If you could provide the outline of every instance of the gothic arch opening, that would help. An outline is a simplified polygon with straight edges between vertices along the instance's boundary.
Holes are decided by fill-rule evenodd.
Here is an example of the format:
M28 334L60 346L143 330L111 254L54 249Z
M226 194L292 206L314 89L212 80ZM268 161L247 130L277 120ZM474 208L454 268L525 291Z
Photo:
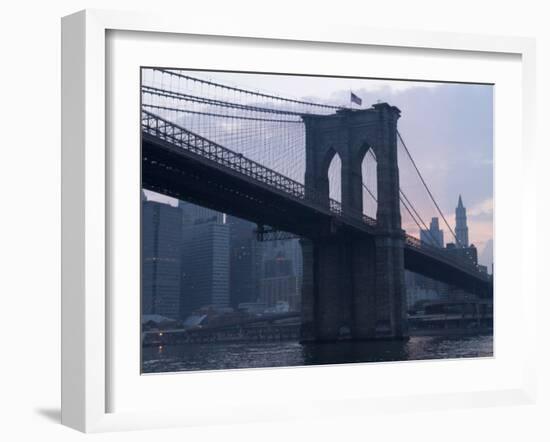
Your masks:
M341 177L342 169L342 162L339 154L335 150L331 149L328 154L327 158L328 162L327 173L328 177L329 197L334 200L341 202L342 200L342 191L341 193L342 181Z
M376 156L372 148L365 146L364 152L361 164L362 180L362 191L363 189L362 197L363 213L373 218L376 218L377 206L377 200L378 196L377 191L377 163Z

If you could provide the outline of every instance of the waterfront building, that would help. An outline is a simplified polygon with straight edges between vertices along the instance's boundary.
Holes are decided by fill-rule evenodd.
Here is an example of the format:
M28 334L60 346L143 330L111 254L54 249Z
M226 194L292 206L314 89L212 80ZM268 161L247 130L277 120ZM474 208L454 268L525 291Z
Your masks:
M180 315L183 319L197 309L209 306L219 310L228 308L230 303L229 294L229 225L222 223L207 221L182 226L182 257L181 276L182 286Z
M231 216L227 216L226 221L229 226L230 232L230 301L232 306L236 308L242 304L254 303L258 300L259 292L259 284L261 275L262 257L264 243L258 241L256 235L256 224L242 219Z
M181 285L180 286L181 251L180 247L182 215L181 210L168 204L154 201L148 201L142 192L142 315L160 315L167 318L175 319L179 317Z
M301 280L303 273L303 268L302 251L299 238L292 238L281 240L271 241L265 242L262 251L262 277L265 276L266 262L275 260L276 258L281 256L290 261L290 264L293 274Z
M294 272L294 268L292 260L287 258L280 252L275 258L264 261L264 275L260 282L260 302L265 305L268 310L270 309L280 311L285 309L280 307L286 304L288 311L300 311L300 300L301 280Z
M450 298L452 290L450 286L442 282L405 270L405 282L407 298L407 308L412 309L421 302L426 301L440 301L447 300Z

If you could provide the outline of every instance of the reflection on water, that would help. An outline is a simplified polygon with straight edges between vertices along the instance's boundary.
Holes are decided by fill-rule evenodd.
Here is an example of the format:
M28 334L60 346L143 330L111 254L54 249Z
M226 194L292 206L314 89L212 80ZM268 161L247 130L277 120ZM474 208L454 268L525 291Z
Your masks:
M187 344L144 348L142 354L143 358L142 373L152 373L201 370L293 366L307 365L395 361L479 357L489 357L493 355L493 336L460 336L458 337L412 337L407 341L388 341L346 342L315 344L301 344L297 342L235 343L205 344Z

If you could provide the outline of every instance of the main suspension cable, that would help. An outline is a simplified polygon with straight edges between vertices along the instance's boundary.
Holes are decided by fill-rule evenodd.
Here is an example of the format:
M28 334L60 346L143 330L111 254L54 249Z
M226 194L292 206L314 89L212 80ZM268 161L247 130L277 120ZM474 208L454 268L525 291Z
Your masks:
M331 109L346 109L345 107L312 102L283 97L250 90L244 89L223 84L190 76L171 70L160 68L156 68L152 67L151 70L193 81L199 82L204 84L251 95L267 98L275 100L317 107Z
M426 224L412 203L408 198L402 189L399 189L400 195L400 200L403 205L415 223L418 227L420 231L425 230L435 246L437 242L433 236L431 231ZM374 200L377 204L377 200L368 187L363 183L363 187L364 187ZM376 156L370 148L368 151L371 155L376 162ZM424 229L421 227L416 218L417 216L421 223L424 227ZM416 217L413 214L410 209L416 214Z
M425 188L427 192L435 206L437 210L440 215L457 243L458 244L464 246L462 247L467 247L467 245L462 245L456 236L455 233L447 221L444 215L434 197L422 175L416 164L399 131L397 131L398 137L406 152L408 157L413 165Z

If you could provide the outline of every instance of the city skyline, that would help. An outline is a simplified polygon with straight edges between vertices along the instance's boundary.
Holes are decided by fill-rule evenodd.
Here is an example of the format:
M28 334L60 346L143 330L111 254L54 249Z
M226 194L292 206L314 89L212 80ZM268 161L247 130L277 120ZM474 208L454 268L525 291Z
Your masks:
M287 304L278 306L285 310L300 311L299 303L302 273L302 256L298 239L264 242L257 241L254 223L187 202L178 200L178 204L174 206L164 201L149 200L143 190L142 197L142 315L157 315L174 320L184 320L204 308L222 311L229 309L239 310L244 305L263 311L275 309L278 303Z
M262 311L275 308L277 299L286 301L292 311L300 311L299 303L302 272L302 252L297 238L263 242L257 240L255 224L233 216L225 216L220 212L179 200L175 206L163 201L148 200L143 190L143 291L143 314L159 314L166 317L184 319L207 306L216 310L250 308ZM452 286L406 271L407 293L410 308L419 300L449 296ZM421 231L420 238L422 242L441 248L464 248L459 236L454 242L444 245L442 232L439 228L438 217L433 217L428 230ZM156 289L161 285L161 300L170 302L159 303L156 307L151 302L150 291ZM154 282L151 277L151 261L155 266L161 265L161 278ZM287 278L282 280L276 277L290 277L295 289L289 288ZM180 282L175 283L172 278L180 273L182 277ZM149 242L154 238L157 247L153 250ZM190 277L195 281L185 283L185 276ZM457 212L463 209L459 198ZM173 311L176 303L180 304L179 311ZM467 229L459 217L458 223ZM290 300L289 295L295 296L297 300ZM247 293L241 294L243 287ZM280 288L281 281L286 285ZM217 273L211 273L217 267Z
M479 263L487 267L491 271L493 260L493 241L491 237L484 245L482 249L476 246L478 250L478 257ZM160 194L151 191L143 190L150 200L164 203L176 208L180 204L179 200ZM440 226L438 222L437 227L439 231L435 246L444 247L450 243L454 245L457 241L454 236L450 234L448 230L439 229ZM433 232L429 233L424 233L430 231L435 220L439 221L439 217L432 217L428 226L429 227L428 231L420 229L417 234L421 240L429 244L433 244ZM447 220L450 222L456 236L456 214L451 217L447 216ZM467 208L463 209L468 213ZM470 243L476 245L473 241ZM460 194L458 198L462 198Z

